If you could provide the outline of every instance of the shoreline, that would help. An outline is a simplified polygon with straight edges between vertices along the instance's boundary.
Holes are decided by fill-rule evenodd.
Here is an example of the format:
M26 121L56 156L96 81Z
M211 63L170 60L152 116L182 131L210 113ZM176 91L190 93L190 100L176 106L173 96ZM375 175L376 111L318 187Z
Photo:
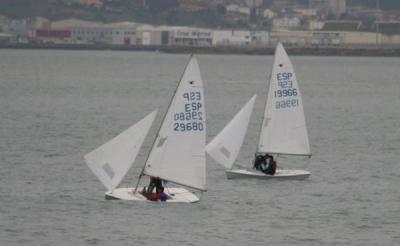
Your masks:
M128 51L156 51L164 53L175 53L216 54L232 54L255 55L273 55L276 48L264 47L239 47L235 46L215 47L198 47L176 46L153 46L131 45L120 45L98 44L12 44L0 43L0 49L47 49L70 50L105 50ZM400 57L400 46L395 48L395 47L380 48L376 47L349 48L341 47L319 47L314 48L308 47L294 47L286 46L285 48L289 55L302 56L347 56L396 57Z

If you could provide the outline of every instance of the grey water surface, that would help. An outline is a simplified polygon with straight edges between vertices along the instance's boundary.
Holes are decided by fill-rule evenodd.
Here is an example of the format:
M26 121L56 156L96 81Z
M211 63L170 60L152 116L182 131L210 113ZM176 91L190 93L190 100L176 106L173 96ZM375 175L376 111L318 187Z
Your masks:
M138 52L95 51L17 50L0 50L0 245L287 245L400 245L400 58L320 57L292 57L302 94L313 156L310 160L299 158L280 158L279 165L286 167L307 169L313 173L308 180L296 181L226 180L224 169L207 157L207 191L196 204L159 204L104 200L105 189L84 163L83 156L133 124L159 106L160 112L136 161L121 186L134 185L158 127L189 56L184 55ZM207 121L207 141L211 140L255 92L258 96L244 145L235 166L249 167L257 144L267 88L267 80L273 61L272 56L197 55L205 86Z

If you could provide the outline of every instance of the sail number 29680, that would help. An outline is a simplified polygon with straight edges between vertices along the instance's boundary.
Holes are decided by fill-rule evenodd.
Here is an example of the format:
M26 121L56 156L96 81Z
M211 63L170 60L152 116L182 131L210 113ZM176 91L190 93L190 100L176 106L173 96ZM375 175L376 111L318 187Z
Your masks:
M174 121L173 126L173 130L181 132L192 131L203 131L205 126L204 127L203 123L204 122L203 117L202 92L198 91L194 91L190 92L182 93L183 101L183 105L182 112L176 112L173 119Z
M189 122L187 123L174 123L174 131L202 131L204 130L204 126L202 122Z

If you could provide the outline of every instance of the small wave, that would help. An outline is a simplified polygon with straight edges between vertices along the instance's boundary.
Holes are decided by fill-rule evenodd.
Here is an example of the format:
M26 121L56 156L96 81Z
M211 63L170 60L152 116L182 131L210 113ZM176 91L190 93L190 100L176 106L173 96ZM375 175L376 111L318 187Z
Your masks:
M93 238L91 239L84 240L90 245L97 245L101 244L102 240L95 238Z

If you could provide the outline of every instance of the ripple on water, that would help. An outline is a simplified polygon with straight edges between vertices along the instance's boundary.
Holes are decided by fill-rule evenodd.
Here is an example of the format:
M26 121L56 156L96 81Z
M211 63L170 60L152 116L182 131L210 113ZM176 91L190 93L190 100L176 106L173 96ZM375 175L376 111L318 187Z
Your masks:
M0 245L200 245L204 246L231 245L400 245L398 231L400 220L398 186L400 167L397 153L400 145L399 130L398 98L398 58L322 57L292 57L302 92L310 139L314 156L309 160L280 159L282 165L292 168L308 168L313 174L307 181L295 181L226 180L224 169L207 157L207 192L203 194L200 203L191 205L140 203L104 200L104 188L84 163L83 155L117 134L158 106L164 113L188 58L188 54L168 54L145 52L77 51L46 50L0 50L0 107L2 114L0 122L0 156L2 160L0 171ZM256 91L258 98L244 143L235 166L249 167L256 148L264 106L268 72L273 65L273 58L269 56L199 55L198 59L205 84L208 143ZM136 161L124 180L122 186L134 184L150 148L157 126L151 130ZM161 121L162 113L157 119L155 125Z

